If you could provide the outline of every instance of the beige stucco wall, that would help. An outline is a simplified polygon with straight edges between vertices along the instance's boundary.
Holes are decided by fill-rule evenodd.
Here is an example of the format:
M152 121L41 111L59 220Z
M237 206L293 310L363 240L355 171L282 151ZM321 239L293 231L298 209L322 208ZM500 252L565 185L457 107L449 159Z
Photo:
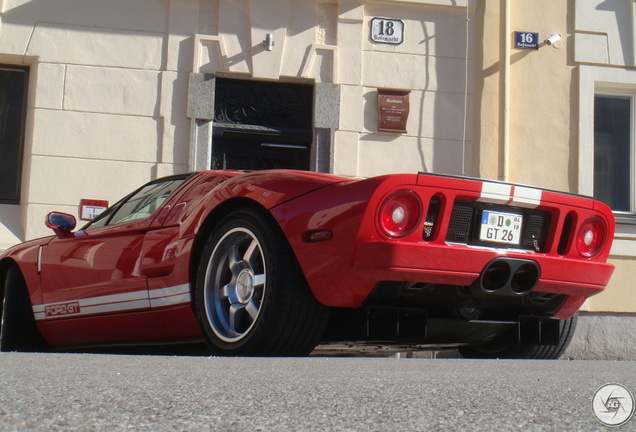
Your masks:
M482 177L535 185L558 190L571 191L575 189L577 172L572 156L578 137L572 116L572 107L576 102L572 79L574 71L566 2L523 0L486 0L478 3L476 20L482 24L477 33L479 49L476 56L481 62L476 73L476 92L482 99L476 104L475 153L474 166L477 174ZM539 32L539 50L514 48L514 31ZM549 47L542 41L555 32L563 35L562 41Z
M612 93L634 97L636 93L636 57L635 50L636 6L633 2L616 2L609 4L600 0L575 1L574 41L575 45L574 57L578 68L577 79L580 102L577 107L578 123L580 134L578 159L579 181L579 193L593 194L593 180L591 175L585 175L593 170L594 158L593 103L595 93ZM610 262L616 265L616 270L605 292L590 299L587 303L588 310L595 312L636 312L636 298L633 294L634 290L634 276L636 272L636 225L622 222L630 218L619 217Z
M242 73L257 77L276 79L287 77L305 78L320 82L330 82L341 86L341 104L340 125L335 137L333 173L367 177L392 172L415 172L423 170L458 174L470 170L471 144L471 116L467 117L465 137L463 131L465 104L472 106L472 25L466 26L466 12L472 17L472 1L400 1L382 2L346 1L294 2L283 1L259 3L252 1L247 8L239 8L231 2L220 2L218 34L197 34L193 70L205 73ZM378 87L395 88L410 90L410 112L406 134L377 133L377 91ZM374 17L386 17L404 21L405 41L399 45L378 44L369 40L370 20ZM272 51L265 51L260 43L271 32L276 45ZM468 88L464 85L468 73ZM275 9L285 13L272 13Z
M634 273L635 267L633 258L613 258L609 261L616 266L615 270L610 283L605 291L587 300L585 310L592 312L627 312L631 313L636 312L636 299L634 295Z
M362 89L356 87L354 91L361 91L365 102L363 116L358 114L355 119L344 117L340 130L347 133L345 140L336 140L338 146L352 145L357 150L351 159L342 156L338 161L340 169L356 166L358 171L350 174L369 176L395 172L409 172L426 171L459 174L470 170L470 132L463 141L464 101L468 107L466 115L466 131L472 127L472 84L473 26L466 27L466 10L408 5L397 6L366 5L362 32L367 32L371 18L388 16L404 21L406 42L397 46L374 43L364 37L359 66L354 63L350 67L361 68ZM377 87L399 88L410 90L410 112L405 134L377 133Z
M355 61L347 61L347 79L343 80L343 100L360 101L350 109L343 109L340 128L336 140L336 171L349 175L370 176L394 172L408 172L427 171L460 174L470 171L472 116L464 117L464 104L472 105L472 81L473 26L466 27L466 10L407 4L401 6L369 3L360 12L357 32L367 33L372 17L388 17L403 20L405 28L405 42L400 45L377 44L364 37L359 51L355 53ZM377 87L410 89L410 112L405 134L377 133ZM464 141L464 119L467 132ZM472 9L468 11L472 17Z
M88 2L62 1L51 7L51 3L36 1L3 1L0 29L0 62L30 65L30 81L25 140L20 221L10 220L2 225L20 225L17 236L23 239L49 234L43 225L44 215L53 208L77 214L80 198L100 198L113 202L135 186L157 176L183 170L187 167L189 125L184 114L188 71L178 71L178 51L170 52L166 48L176 36L168 35L173 23L189 15L186 3L157 7L156 1L142 0L138 2ZM0 244L5 245L14 239L0 228ZM182 142L182 147L174 147L175 137Z
M544 1L528 0L485 0L477 5L476 21L480 23L476 31L477 45L475 57L481 61L476 70L475 89L474 168L476 174L483 177L537 185L553 189L593 195L593 148L594 144L593 117L594 92L609 89L625 91L633 96L636 92L636 76L634 52L634 6L632 2L615 2L609 5L601 0ZM633 294L633 276L636 272L636 225L618 224L610 261L616 266L616 271L605 292L590 299L583 308L592 312L636 312L636 298ZM538 31L541 41L558 32L564 37L553 46L541 44L538 50L522 50L513 48L515 31Z
M49 234L43 223L45 214L54 209L77 214L80 198L105 199L112 203L135 187L158 176L185 171L196 165L191 159L192 123L187 116L188 82L190 72L269 80L333 83L340 86L339 129L335 131L332 172L365 176L398 171L415 172L422 170L461 174L470 170L472 128L469 115L464 133L464 113L472 103L472 22L465 19L473 15L475 0L388 1L336 0L140 0L136 1L59 0L54 5L44 0L0 0L0 63L30 65L30 78L21 203L19 207L0 204L0 250L19 241ZM406 134L377 133L377 87L393 87L411 90L411 109ZM371 43L369 23L374 16L403 20L406 38L400 46ZM270 52L261 45L269 32L276 43Z

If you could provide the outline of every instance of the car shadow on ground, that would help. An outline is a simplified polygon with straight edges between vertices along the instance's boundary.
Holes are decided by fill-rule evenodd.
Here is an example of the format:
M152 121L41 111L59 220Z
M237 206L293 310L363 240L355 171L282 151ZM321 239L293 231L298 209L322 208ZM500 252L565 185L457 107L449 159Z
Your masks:
M318 345L308 357L385 357L408 358L462 358L456 349L444 349L419 347L415 348L367 344L352 343L352 344L343 343ZM133 355L174 356L199 356L208 357L213 356L204 343L185 343L173 345L142 345L98 347L64 350L56 350L56 352L90 354Z

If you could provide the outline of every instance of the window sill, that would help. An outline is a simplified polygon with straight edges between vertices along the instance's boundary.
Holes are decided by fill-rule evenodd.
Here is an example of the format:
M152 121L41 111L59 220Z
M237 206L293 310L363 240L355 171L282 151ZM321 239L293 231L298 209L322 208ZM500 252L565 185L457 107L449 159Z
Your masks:
M615 212L616 229L612 248L610 255L617 258L619 257L630 258L632 259L636 257L636 214L627 213L623 212L619 213Z
M616 224L629 225L636 225L636 214L631 214L619 213L621 214L614 213Z

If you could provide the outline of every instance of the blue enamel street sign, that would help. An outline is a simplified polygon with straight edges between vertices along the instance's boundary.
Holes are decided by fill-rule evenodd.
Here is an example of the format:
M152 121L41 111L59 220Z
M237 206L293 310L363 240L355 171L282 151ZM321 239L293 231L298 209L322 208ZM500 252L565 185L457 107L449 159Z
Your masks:
M534 32L515 32L515 48L524 49L538 49L539 41L539 34Z

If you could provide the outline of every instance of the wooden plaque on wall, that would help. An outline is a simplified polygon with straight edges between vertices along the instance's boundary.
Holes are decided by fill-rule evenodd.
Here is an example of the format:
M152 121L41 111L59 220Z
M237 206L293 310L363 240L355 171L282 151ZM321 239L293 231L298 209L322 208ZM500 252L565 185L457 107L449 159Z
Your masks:
M409 111L409 98L410 90L391 89L383 88L378 88L378 131L403 133L407 132L406 127Z

